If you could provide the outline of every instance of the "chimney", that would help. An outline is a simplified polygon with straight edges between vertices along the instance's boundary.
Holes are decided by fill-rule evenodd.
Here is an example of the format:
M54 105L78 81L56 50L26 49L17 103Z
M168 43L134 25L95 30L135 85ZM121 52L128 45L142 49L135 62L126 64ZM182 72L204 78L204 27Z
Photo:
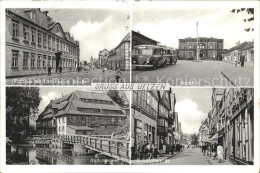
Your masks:
M136 32L140 34L140 31L138 31Z
M240 43L240 42L239 40L236 44L237 47Z

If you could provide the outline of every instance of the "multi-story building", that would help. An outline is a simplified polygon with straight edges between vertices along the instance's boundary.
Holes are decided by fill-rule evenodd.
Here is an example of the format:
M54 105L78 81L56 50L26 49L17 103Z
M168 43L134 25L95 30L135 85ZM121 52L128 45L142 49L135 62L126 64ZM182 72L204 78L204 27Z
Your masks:
M109 53L110 52L106 49L101 50L103 51L99 51L98 61L100 62L100 67L102 68L107 66L107 60Z
M171 102L170 97L170 91L159 91L159 97L158 114L157 124L157 128L158 144L163 143L169 144L168 138L169 120L169 116L171 109L171 105L170 107Z
M119 68L124 71L130 70L130 33L128 33L116 47L109 51L109 54L107 60L107 68L111 70L116 70Z
M135 154L133 153L135 153L140 145L147 143L153 143L157 146L157 123L158 111L159 99L159 95L157 91L133 91L132 101L131 122L132 146L131 144L133 157Z
M208 119L204 119L206 120L202 121L201 125L199 129L199 145L203 145L204 143L209 142L209 126Z
M48 11L42 11L38 8L36 9L10 8L6 10L6 66L5 66L7 78L11 77L46 74L48 67L52 67L53 72L57 71L59 67L63 67L63 71L76 70L79 62L79 42L72 37L69 32L64 32L60 23L55 21L48 15Z
M221 60L222 58L224 40L222 39L212 38L200 37L198 38L199 58L202 60ZM184 39L179 39L179 47L178 58L181 59L188 60L192 60L196 59L197 55L197 38L193 38L189 37Z
M224 158L232 161L237 164L254 164L254 88L226 88L224 89L213 89L212 100L212 105L216 105L214 110L211 111L212 115L208 117L210 122L209 127L210 135L209 142L215 143L217 142L223 146L224 150ZM219 99L217 95L221 96Z
M36 123L37 131L41 134L48 134L69 135L80 134L87 135L90 133L95 133L95 128L107 127L120 125L122 121L126 120L126 115L120 106L111 99L107 94L103 93L99 93L78 91L75 91L58 99L53 100L48 104L44 110L38 117Z
M231 160L237 164L254 164L254 88L230 88L227 94L227 103L229 104L227 112L229 112L227 119L226 133L227 139L226 138L227 151L227 158Z

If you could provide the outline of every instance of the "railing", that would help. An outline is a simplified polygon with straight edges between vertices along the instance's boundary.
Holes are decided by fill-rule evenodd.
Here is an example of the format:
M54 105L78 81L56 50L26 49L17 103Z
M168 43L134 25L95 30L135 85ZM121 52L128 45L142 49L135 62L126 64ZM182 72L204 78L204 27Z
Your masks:
M129 163L130 159L129 141L123 140L117 140L109 138L104 138L89 136L77 135L79 136L70 135L66 135L64 136L60 136L60 138L63 142L70 143L74 143L83 145L88 148L96 151L100 153L123 161Z

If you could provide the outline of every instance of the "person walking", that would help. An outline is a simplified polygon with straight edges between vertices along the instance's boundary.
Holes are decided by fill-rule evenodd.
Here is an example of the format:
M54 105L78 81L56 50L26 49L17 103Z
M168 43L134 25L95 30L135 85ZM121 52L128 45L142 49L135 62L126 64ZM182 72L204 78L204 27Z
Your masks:
M167 144L163 143L163 157L166 152L166 145Z
M160 156L162 157L163 155L163 146L162 142L160 142L159 147Z
M157 159L158 151L157 144L155 144L154 147L154 158Z
M118 68L115 75L116 79L116 82L119 83L120 81L121 76L122 74L120 70L120 68Z
M243 53L240 57L240 61L241 67L245 67L244 66L245 57Z
M219 159L219 163L221 163L223 159L223 148L221 144L219 143L217 147L217 158Z

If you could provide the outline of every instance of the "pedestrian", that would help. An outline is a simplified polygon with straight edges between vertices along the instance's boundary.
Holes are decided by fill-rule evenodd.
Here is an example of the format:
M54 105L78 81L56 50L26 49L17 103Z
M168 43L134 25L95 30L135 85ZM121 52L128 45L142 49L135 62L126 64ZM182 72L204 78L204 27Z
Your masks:
M49 65L47 69L48 73L48 77L50 74L50 69Z
M116 79L116 82L119 83L120 81L121 76L122 74L120 70L120 68L118 68L115 75Z
M59 70L60 76L62 72L62 67L60 65Z
M166 152L166 145L164 141L163 146L163 157Z
M240 57L240 61L241 67L244 67L245 56L242 54Z
M223 148L221 144L219 143L217 147L217 158L219 159L219 163L221 163L223 159Z
M154 155L155 147L153 142L151 142L151 146L150 151L151 155L150 156L150 160Z
M160 142L159 147L160 156L162 157L163 153L163 146L162 142Z
M154 147L154 158L157 159L158 151L157 144L155 144Z
M173 143L171 150L172 156L174 153L175 149L175 145Z

